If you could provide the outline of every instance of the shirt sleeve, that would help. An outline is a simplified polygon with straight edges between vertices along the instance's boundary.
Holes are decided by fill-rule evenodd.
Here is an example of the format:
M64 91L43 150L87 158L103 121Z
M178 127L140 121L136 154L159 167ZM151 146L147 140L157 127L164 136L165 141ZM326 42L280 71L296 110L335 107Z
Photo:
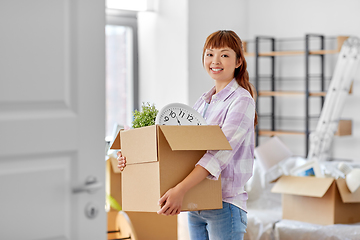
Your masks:
M232 159L237 157L239 155L239 151L243 151L242 145L246 138L247 134L254 130L254 126L255 106L254 101L251 97L245 96L241 96L236 99L229 105L222 125L220 125L223 132L230 144L233 150L210 150L206 152L196 165L200 165L210 172L209 179L217 180L219 177L223 169L225 169Z

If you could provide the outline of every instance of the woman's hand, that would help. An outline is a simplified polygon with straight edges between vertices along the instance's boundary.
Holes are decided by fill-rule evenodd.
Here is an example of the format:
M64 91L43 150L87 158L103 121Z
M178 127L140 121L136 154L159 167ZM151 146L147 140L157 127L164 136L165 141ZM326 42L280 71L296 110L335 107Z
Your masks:
M163 207L156 213L160 214L170 216L176 215L180 213L185 192L181 190L182 189L178 186L175 187L170 189L159 199L159 205Z
M206 169L199 165L197 165L189 175L182 181L173 188L169 189L159 200L159 205L163 207L157 212L158 214L169 215L176 215L180 213L184 196L187 191L199 183L207 177L210 173Z
M122 156L122 155L121 151L118 151L117 153L118 159L117 157L118 163L117 167L118 167L120 171L123 171L126 166L126 158Z

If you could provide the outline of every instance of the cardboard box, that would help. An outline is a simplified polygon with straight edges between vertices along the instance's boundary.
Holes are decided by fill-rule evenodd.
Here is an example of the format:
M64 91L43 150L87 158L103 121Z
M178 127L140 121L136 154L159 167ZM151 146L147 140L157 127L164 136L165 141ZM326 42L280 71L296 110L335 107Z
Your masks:
M113 239L126 238L131 237L132 240L173 240L177 239L177 216L165 216L150 212L140 212L108 211L108 239Z
M145 212L130 212L118 211L112 208L107 213L107 219L108 239L113 239L126 238L130 236L132 240L168 240L177 239L177 216L168 216L158 215L157 213ZM116 155L109 155L106 161L106 193L113 197L122 206L121 193L121 172L117 167L117 162Z
M106 161L106 185L105 183L106 189L106 194L110 195L110 196L118 202L121 207L121 198L122 200L121 193L121 173L119 169L117 167L117 159L113 156L110 155ZM111 207L110 208L111 211L119 211Z
M338 124L338 128L336 133L334 134L337 136L347 136L352 135L352 120L347 120L341 119Z
M111 210L107 212L107 231L118 231L119 229L117 225L116 224L116 220L118 212L118 211Z
M177 240L177 216L170 216L158 215L157 213L149 212L125 212L129 219L132 226L133 236L135 233L135 240ZM121 219L125 219L122 217L118 217L118 223L121 227ZM130 239L134 239L133 237Z
M127 159L127 167L122 173L122 208L126 211L132 211L155 212L159 210L158 199L168 190L173 187L181 181L194 169L195 165L207 150L231 150L231 147L225 136L219 126L175 126L158 125L122 131L120 131L111 147L113 149L121 149L123 154ZM217 181L206 179L187 192L183 200L183 204L182 211L213 209L218 209L222 207L221 180Z
M283 219L295 220L300 221L323 225L334 224L346 224L360 222L360 188L355 193L351 193L347 187L344 179L325 178L307 177L282 176L275 184L271 191L275 193L282 193L282 201Z

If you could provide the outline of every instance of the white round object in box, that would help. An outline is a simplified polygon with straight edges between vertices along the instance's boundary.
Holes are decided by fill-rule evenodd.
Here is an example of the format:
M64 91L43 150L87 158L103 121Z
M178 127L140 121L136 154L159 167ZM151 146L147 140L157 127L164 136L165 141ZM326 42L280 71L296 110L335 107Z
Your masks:
M346 183L351 193L353 193L359 188L360 184L360 168L353 168L346 176Z
M207 124L204 118L194 109L187 105L180 103L172 103L163 107L158 113L155 120L155 124L164 125L207 125Z

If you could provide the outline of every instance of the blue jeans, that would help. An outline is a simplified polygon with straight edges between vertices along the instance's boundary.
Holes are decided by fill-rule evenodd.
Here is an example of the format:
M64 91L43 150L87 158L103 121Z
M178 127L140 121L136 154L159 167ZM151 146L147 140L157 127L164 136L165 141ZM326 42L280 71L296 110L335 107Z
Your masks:
M198 211L193 211L188 213L188 219L189 231L191 240L243 240L244 235L246 231L247 225L247 213L243 210L229 203L223 202L223 208L221 209Z

